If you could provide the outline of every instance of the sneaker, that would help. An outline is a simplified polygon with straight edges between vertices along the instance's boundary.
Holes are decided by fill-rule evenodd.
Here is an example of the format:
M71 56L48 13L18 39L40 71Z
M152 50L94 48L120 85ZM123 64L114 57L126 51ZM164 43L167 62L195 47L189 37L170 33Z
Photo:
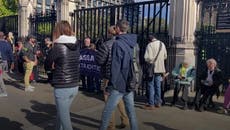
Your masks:
M26 87L28 88L25 88L25 92L33 92L35 90L30 87Z
M13 71L11 70L10 69L9 73L13 74Z
M153 106L149 105L145 105L143 108L143 109L148 110L154 110L156 108Z
M160 104L156 104L155 107L156 108L160 108L162 106Z
M183 110L187 110L188 108L188 106L186 102L182 108Z
M2 93L1 95L0 93L0 97L7 97L7 93Z
M35 87L30 85L29 88L34 89L35 89Z
M127 125L126 125L122 123L121 124L116 126L117 129L122 129L126 128Z

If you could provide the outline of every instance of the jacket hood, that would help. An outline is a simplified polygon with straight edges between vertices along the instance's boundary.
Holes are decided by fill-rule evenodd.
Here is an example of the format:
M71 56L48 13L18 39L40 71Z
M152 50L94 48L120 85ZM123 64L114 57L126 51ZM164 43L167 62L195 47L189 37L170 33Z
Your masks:
M135 34L120 34L122 35L118 35L116 38L116 39L120 39L124 41L126 43L132 48L134 48L134 47L137 43L137 35Z
M72 36L62 35L57 39L56 39L54 43L60 44L64 44L68 49L72 50L76 50L77 48L76 40L77 42L77 40L75 36Z

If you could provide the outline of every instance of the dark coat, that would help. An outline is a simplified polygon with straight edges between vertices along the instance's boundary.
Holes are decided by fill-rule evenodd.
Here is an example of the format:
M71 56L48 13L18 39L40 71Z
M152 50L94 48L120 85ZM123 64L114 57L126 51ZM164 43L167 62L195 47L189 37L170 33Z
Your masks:
M10 44L5 41L1 39L0 40L0 51L2 58L2 60L6 60L10 62L14 62L13 57L13 52L11 47Z
M221 70L217 68L214 70L214 72L212 77L213 79L213 85L211 86L215 87L219 87L220 85L221 83L222 85L223 80L223 76ZM199 76L199 81L201 85L201 80L206 80L206 79L208 76L208 69L204 69L206 70Z
M223 75L220 69L216 68L214 71L212 78L213 80L213 85L209 87L213 89L212 90L213 92L211 93L216 93L218 97L219 93L219 87L223 82ZM199 83L202 87L203 86L201 82L202 80L206 80L208 76L208 70L206 67L205 72L204 70L198 78L199 79ZM201 86L201 90L202 94L205 90L204 91L205 87L202 88Z
M102 44L98 49L96 55L96 60L97 64L101 66L102 67L101 71L102 71L103 78L107 79L109 80L111 76L111 60L112 62L111 56L112 48L114 41L115 43L115 38L113 38L109 40Z
M53 87L58 88L76 87L78 84L80 72L79 71L79 67L80 45L76 43L76 37L60 36L59 39L56 40L54 45L47 58L47 63L50 69L50 67L52 67L53 62L54 64L54 68L52 72L52 76L51 83Z
M128 92L126 91L129 89L126 85L130 68L130 62L133 61L133 56L132 58L134 52L134 48L137 44L137 36L134 34L123 34L117 36L112 48L112 55L111 74L111 78L109 87L111 87L111 89L115 89L122 93Z

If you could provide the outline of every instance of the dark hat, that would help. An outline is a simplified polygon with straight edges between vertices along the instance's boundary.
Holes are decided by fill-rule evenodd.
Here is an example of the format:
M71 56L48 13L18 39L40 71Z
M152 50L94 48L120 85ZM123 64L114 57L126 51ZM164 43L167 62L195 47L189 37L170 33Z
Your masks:
M28 35L27 39L28 37L28 40L32 38L35 39L37 38L33 35Z

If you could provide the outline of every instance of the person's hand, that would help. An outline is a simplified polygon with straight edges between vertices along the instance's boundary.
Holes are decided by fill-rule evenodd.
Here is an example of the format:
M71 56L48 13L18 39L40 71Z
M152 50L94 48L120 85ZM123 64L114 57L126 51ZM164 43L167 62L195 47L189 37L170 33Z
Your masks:
M35 66L39 63L38 62L36 59L34 62L34 66Z
M177 78L181 80L183 79L181 75L178 75Z
M104 95L108 95L109 97L110 93L105 90L103 91Z
M208 86L212 86L213 84L214 83L209 81L208 84Z
M13 70L15 67L14 63L12 63L10 67L10 70Z
M55 69L55 65L56 64L52 63L52 69Z
M102 89L104 90L103 91L104 95L110 95L109 91L108 93L108 88L106 87Z

